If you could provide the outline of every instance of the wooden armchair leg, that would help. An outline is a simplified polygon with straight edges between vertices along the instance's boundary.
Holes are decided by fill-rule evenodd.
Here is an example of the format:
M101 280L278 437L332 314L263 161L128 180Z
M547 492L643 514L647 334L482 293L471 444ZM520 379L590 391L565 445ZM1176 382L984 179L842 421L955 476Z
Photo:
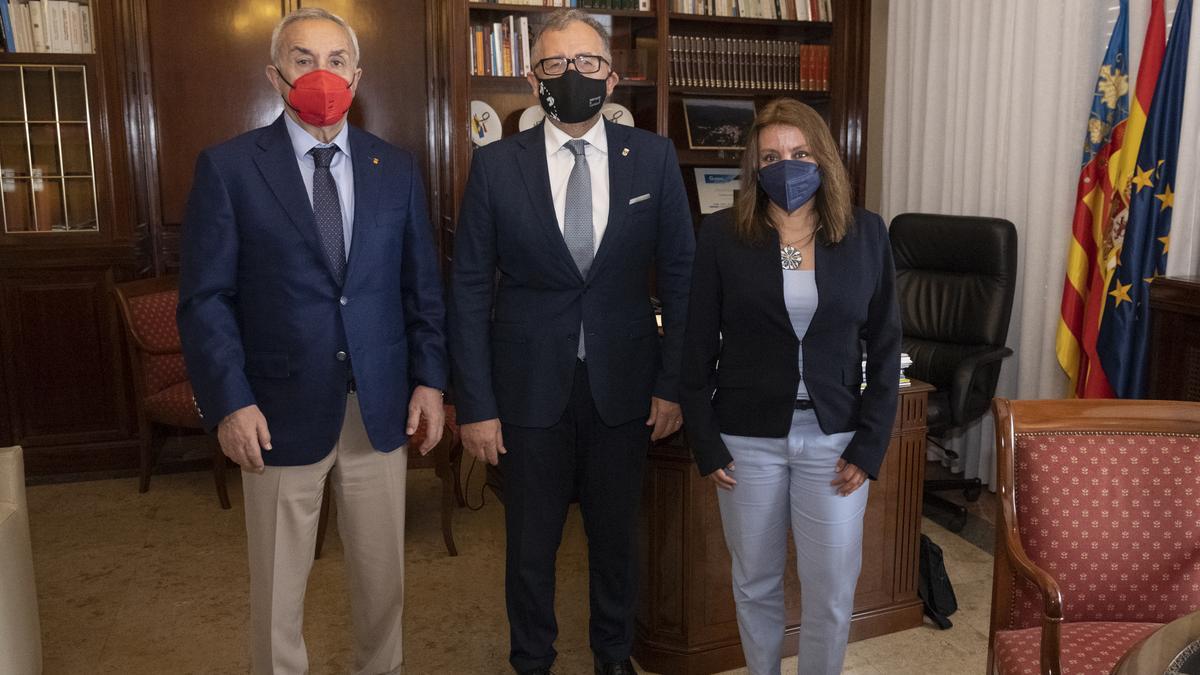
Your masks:
M442 502L441 514L443 538L447 551L450 556L457 556L457 551L452 532L452 516L455 505L455 496L451 480L448 476L443 479Z
M454 492L457 506L461 508L466 506L465 497L461 476L461 472L463 453L463 446L460 438L455 437L450 450L450 464L453 475Z
M436 453L435 462L435 471L442 483L442 498L441 511L442 531L445 545L450 556L457 556L457 551L452 532L452 516L456 501L455 482L455 473L451 459L452 448L448 448L450 435L446 433L443 437L443 441L431 451Z
M220 505L222 509L227 510L231 508L226 479L227 479L227 467L226 458L218 442L215 437L210 436L210 443L213 448L213 474Z
M151 476L157 454L156 448L160 443L162 436L155 424L144 420L141 425L140 440L139 493L146 493L149 488Z
M328 476L325 482L319 516L314 559L320 559L326 534L331 501L331 486Z

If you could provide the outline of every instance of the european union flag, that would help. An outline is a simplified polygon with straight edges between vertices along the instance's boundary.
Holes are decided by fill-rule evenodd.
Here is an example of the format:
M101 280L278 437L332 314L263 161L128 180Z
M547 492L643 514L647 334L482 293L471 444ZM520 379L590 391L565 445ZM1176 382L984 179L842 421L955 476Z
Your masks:
M1179 0L1132 180L1130 203L1126 223L1114 222L1114 247L1119 247L1118 262L1107 291L1097 344L1101 365L1116 395L1121 398L1144 398L1147 384L1146 357L1149 328L1149 284L1165 270L1168 250L1184 91L1186 79L1191 0Z

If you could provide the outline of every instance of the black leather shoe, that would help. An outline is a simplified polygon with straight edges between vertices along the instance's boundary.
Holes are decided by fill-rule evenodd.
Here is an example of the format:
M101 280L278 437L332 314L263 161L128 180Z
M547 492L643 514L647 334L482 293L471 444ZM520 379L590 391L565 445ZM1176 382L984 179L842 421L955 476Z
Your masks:
M621 661L611 662L601 662L598 658L594 658L594 669L595 675L636 675L636 671L630 659L625 659Z
M519 675L555 675L547 666L546 668L537 668L525 671L521 671Z

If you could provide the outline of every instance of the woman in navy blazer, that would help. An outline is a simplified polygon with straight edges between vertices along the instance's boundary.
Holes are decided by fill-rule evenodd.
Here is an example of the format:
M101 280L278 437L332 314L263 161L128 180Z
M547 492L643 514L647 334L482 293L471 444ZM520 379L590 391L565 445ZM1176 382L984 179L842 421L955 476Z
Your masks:
M862 525L868 491L865 479L878 477L896 411L901 333L887 231L879 215L851 207L849 179L826 123L812 108L791 99L777 99L761 110L750 130L742 162L741 186L734 208L713 214L702 223L695 259L681 376L681 405L698 469L717 486L724 531L731 558L737 616L748 667L754 675L779 673L783 634L787 527L792 527L802 588L799 673L840 673L861 559Z

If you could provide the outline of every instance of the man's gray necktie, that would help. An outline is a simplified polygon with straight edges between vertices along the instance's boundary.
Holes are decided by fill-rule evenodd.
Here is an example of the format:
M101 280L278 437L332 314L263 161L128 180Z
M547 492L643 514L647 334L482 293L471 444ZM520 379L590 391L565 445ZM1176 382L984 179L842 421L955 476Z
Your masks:
M339 285L344 282L346 259L342 213L336 184L330 169L331 162L339 149L336 144L328 147L314 147L309 152L316 164L313 179L313 210L322 249L329 259L333 269L335 278Z
M589 166L585 154L587 142L581 139L570 140L564 145L574 154L574 164L568 180L565 203L564 218L564 236L567 247L581 275L586 278L594 257L594 241L592 215L592 196ZM581 324L577 355L582 360L585 355L584 332Z

